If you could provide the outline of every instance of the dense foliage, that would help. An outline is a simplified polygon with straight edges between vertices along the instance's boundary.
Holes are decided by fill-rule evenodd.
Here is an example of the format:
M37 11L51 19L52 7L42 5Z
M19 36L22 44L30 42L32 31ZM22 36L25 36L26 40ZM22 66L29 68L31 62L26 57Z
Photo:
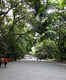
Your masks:
M44 0L37 0L39 1L35 0L0 0L0 56L7 56L15 59L20 57L24 57L25 54L33 53L32 54L42 58L53 58L57 60L66 60L66 51L65 53L66 45L66 25L65 21L66 15L66 11L62 11L64 10L64 0L48 0L45 2L42 1Z

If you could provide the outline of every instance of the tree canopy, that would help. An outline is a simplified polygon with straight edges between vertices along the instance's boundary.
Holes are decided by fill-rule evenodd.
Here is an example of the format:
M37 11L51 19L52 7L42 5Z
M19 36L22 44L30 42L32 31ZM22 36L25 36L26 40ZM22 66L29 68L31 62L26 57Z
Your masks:
M47 55L48 58L53 58L61 60L66 59L66 51L65 53L66 45L66 27L65 29L66 25L65 21L66 13L65 15L66 11L64 9L65 4L64 0L45 0L47 1L40 0L36 1L38 0L0 0L0 56L7 56L15 59L19 57L24 57L25 54L27 54L31 53L37 55L38 53L43 56Z

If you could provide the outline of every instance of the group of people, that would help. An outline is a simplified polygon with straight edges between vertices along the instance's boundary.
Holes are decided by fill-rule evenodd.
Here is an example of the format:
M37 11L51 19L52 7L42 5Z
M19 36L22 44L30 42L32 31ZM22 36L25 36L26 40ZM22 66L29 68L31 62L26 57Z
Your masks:
M0 69L3 64L4 64L5 69L8 62L8 58L4 58L0 57Z

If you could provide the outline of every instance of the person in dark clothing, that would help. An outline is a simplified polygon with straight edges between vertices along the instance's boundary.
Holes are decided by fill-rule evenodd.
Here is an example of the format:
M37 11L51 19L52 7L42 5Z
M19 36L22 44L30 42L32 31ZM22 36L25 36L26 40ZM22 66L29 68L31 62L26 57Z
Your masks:
M1 60L1 56L0 58L0 69L1 67L2 61Z
M8 61L8 58L4 58L4 61L5 69Z

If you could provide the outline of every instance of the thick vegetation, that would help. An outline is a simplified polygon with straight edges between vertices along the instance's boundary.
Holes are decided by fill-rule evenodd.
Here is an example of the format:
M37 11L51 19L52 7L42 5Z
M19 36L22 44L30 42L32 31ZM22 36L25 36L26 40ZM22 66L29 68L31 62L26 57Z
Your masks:
M39 57L40 58L53 58L57 60L66 60L66 51L65 53L66 45L66 25L65 21L66 15L66 11L64 9L64 0L46 0L46 2L43 2L43 0L12 0L0 0L0 56L8 56L8 57L16 59L20 57L24 57L25 54L33 53L32 54Z

